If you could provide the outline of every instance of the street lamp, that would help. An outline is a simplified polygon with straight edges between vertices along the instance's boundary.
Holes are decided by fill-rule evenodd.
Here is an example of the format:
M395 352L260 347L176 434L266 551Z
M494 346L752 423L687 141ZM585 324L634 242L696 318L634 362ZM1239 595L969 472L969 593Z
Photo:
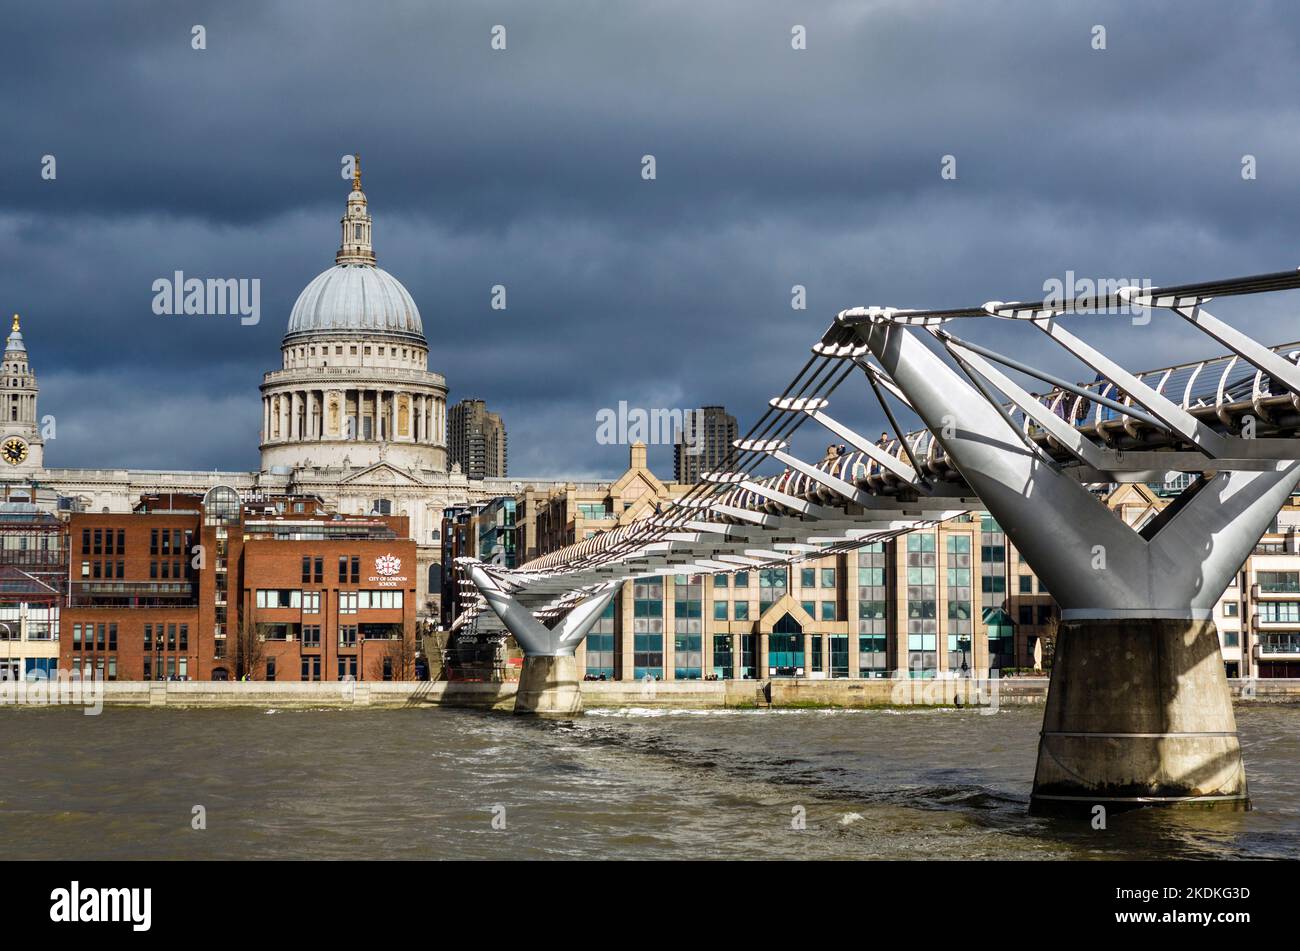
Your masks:
M4 673L3 679L7 680L10 679L10 672L12 665L12 649L11 645L12 631L9 624L5 622L0 622L0 627L3 627L5 631L6 653ZM19 678L15 677L12 679L16 680Z

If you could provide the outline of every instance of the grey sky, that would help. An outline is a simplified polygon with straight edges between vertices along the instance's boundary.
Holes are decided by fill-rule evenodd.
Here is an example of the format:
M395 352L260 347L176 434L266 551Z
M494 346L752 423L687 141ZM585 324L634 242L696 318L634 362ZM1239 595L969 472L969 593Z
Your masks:
M422 310L432 368L447 375L452 399L480 396L507 419L515 475L615 473L625 464L626 448L596 445L596 414L602 407L725 404L746 426L797 370L837 309L858 304L929 307L1028 297L1064 273L1172 283L1298 266L1300 135L1297 63L1300 16L1292 4L959 2L766 3L223 3L29 4L9 9L0 43L0 310L21 312L46 412L60 421L49 465L255 468L261 373L278 365L278 343L297 291L332 262L346 187L338 172L342 153L361 151L380 264L404 282ZM263 322L153 315L151 283L179 268L189 276L261 278ZM1077 325L1135 369L1204 355L1208 342L1160 319L1143 328L1115 319ZM1269 343L1300 338L1290 295L1263 306L1228 301L1218 310ZM989 325L967 335L1026 350L1071 376L1091 377L1016 328ZM881 422L856 380L837 394L837 414L873 429ZM489 288L507 285L509 310L490 310ZM808 287L808 310L790 309L791 285ZM40 180L42 155L58 158L57 181ZM191 50L190 27L207 26L207 51ZM490 50L492 25L506 25L508 49ZM640 179L640 157L656 156L657 181ZM792 25L807 27L807 50L791 50ZM958 179L940 178L941 156L956 156ZM1241 179L1244 154L1256 156L1258 179ZM1107 50L1091 48L1096 24L1106 27ZM651 461L666 474L670 453L657 449Z

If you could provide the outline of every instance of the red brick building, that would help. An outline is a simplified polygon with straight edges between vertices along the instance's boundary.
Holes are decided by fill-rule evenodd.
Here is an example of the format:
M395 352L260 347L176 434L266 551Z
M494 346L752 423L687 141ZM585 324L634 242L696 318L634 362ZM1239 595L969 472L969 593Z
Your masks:
M346 516L329 513L317 497L281 497L243 501L232 489L217 487L205 495L147 495L130 515L74 513L69 523L70 579L60 645L60 667L117 680L170 679L224 680L245 676L262 681L411 679L415 675L416 551L405 516Z

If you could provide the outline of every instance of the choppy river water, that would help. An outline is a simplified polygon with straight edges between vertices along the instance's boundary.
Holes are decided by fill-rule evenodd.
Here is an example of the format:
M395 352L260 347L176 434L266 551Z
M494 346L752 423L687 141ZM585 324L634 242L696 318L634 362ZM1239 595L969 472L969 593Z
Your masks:
M0 858L474 858L906 858L1127 858L1300 857L1300 707L1253 706L1237 709L1255 812L1227 813L1144 810L1111 818L1104 832L1084 822L1030 818L1026 813L1042 708L1006 708L991 717L972 711L593 711L576 722L547 722L453 709L311 710L109 708L94 718L70 708L0 710ZM206 829L192 829L195 806L202 806Z

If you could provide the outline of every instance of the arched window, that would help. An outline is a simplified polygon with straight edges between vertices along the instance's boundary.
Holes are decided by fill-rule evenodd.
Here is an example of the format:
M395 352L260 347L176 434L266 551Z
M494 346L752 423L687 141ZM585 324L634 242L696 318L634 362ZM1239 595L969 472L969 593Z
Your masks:
M238 520L241 514L241 501L238 491L229 485L219 484L209 489L204 495L203 505L206 524L217 524L222 522Z

